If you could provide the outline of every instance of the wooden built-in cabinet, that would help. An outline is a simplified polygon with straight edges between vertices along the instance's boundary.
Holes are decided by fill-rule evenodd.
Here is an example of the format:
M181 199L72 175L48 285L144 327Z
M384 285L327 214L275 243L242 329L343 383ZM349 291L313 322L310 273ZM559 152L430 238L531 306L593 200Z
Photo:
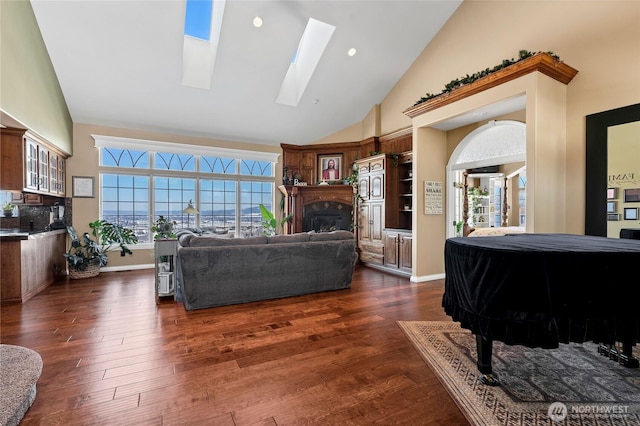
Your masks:
M352 173L350 168L354 163L358 171L355 232L357 236L360 259L363 263L385 270L410 275L412 266L412 226L413 192L412 128L410 127L383 136L370 138L362 141L301 146L282 144L283 153L282 170L289 174L300 175L301 179L309 185L316 185L318 181L318 155L341 155L343 160L341 173L344 178ZM290 232L300 232L299 227L289 226ZM290 206L289 213L301 215Z
M384 237L385 257L384 266L393 269L410 274L412 271L412 234L410 231L402 230L396 230L386 229L384 232Z
M64 197L66 192L65 183L65 156L47 144L43 141L38 140L24 129L2 128L0 133L2 146L1 161L2 170L0 180L0 189L8 191L26 191L34 193Z
M358 169L358 244L360 251L360 260L365 263L383 265L384 261L384 251L383 230L385 226L385 197L386 193L385 182L385 167L389 157L385 154L379 154L355 162Z

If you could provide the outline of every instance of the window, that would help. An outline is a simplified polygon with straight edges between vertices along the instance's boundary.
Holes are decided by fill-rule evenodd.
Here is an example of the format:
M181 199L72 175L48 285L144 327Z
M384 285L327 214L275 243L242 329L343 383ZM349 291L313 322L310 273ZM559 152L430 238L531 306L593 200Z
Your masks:
M527 181L526 176L526 172L522 172L519 176L518 180L519 184L519 226L526 226L526 183Z
M100 150L100 205L102 218L133 229L141 243L151 243L153 238L150 227L160 215L176 223L176 229L198 228L219 233L231 233L242 237L262 234L262 219L258 204L263 204L272 211L275 184L274 163L277 159L277 154L216 148L114 138L94 135L96 145ZM192 215L182 212L190 201L200 214Z

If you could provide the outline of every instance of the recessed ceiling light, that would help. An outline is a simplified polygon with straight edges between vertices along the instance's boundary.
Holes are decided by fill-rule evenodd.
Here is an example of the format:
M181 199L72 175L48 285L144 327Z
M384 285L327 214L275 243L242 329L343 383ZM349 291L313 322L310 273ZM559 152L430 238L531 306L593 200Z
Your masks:
M349 55L347 56L353 57L355 54L356 56L357 50L354 48L350 48L347 53Z
M255 28L259 28L263 25L263 21L261 17L257 16L253 18L253 25Z

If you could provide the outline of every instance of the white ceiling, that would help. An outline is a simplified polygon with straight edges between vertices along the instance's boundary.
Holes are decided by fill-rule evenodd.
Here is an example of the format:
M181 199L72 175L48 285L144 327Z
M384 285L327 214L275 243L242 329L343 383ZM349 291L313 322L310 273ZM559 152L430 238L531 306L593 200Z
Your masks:
M57 0L31 0L33 8L73 120L77 122L273 145L284 143L305 145L361 121L376 103L380 103L459 5L459 0L431 1L423 0L405 1L273 0L251 1L227 0L218 51L210 91L181 86L182 49L185 6L184 1L112 0L61 1ZM309 17L337 26L336 30L298 106L294 107L276 104L275 99ZM263 18L264 24L258 30L251 25L256 14ZM354 46L358 53L352 58L346 54Z

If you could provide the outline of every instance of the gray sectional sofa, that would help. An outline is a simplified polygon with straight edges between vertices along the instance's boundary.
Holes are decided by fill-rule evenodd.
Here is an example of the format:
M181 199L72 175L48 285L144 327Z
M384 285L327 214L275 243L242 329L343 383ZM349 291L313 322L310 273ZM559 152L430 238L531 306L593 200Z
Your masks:
M348 231L335 231L326 233L303 233L297 234L225 239L210 235L182 235L179 239L177 262L178 289L186 310L190 310L293 296L326 291L350 288L352 276L357 259L355 235Z

